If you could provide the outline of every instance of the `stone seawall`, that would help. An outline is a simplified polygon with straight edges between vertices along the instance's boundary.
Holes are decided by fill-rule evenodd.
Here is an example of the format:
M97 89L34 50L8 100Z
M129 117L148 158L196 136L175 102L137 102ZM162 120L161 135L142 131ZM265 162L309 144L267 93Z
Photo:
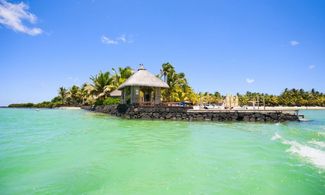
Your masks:
M295 121L299 121L299 117L295 111L264 111L242 110L238 111L232 110L216 110L212 111L208 110L190 110L186 108L180 107L145 107L131 106L120 104L121 105L99 106L94 107L88 106L81 107L84 109L97 112L110 114L116 116L124 118L133 119L142 119L173 120L196 121L247 121L256 122L254 121L263 122L274 122Z

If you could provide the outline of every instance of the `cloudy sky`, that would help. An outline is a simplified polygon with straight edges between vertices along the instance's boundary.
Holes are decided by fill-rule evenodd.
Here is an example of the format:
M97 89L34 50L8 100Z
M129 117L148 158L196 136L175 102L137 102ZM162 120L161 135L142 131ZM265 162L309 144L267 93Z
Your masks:
M60 86L68 87L74 84L81 84L89 81L89 76L115 67L128 65L136 69L140 63L154 73L158 73L162 63L169 62L186 74L190 83L196 91L205 91L227 93L254 91L278 94L285 88L303 88L307 90L314 88L325 93L325 1L319 0L274 0L270 1L252 0L245 1L231 0L190 0L178 1L166 0L162 1L142 0L115 0L41 1L37 0L19 1L0 0L0 106L15 102L37 102L50 99L55 96Z

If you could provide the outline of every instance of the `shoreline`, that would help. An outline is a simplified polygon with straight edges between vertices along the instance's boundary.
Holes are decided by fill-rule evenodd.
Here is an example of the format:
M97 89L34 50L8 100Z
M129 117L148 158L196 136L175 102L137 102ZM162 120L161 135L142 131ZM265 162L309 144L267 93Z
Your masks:
M57 109L68 110L77 110L81 109L81 107L75 106L67 107L69 106L64 106L60 107L53 108L53 109Z

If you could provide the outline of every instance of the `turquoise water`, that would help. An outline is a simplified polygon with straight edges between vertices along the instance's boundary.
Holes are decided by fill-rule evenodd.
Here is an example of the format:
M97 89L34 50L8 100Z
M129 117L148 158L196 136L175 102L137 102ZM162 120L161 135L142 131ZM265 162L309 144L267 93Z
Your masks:
M161 194L325 194L325 111L306 111L302 113L313 121L272 124L252 123L227 123L125 120L101 114L92 113L81 110L44 110L36 111L32 109L0 109L0 194Z

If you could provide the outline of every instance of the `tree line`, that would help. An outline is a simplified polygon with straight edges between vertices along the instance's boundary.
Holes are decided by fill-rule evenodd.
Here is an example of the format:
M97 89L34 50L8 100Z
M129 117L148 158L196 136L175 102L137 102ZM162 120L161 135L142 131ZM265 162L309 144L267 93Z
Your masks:
M135 72L128 66L126 66L104 72L100 71L97 75L90 76L90 82L85 83L80 86L74 85L69 88L61 87L58 90L58 95L51 100L36 104L31 103L17 104L12 104L8 107L51 107L49 108L64 106L98 105L119 104L119 98L110 97L109 94L116 89L130 77ZM221 104L226 97L218 92L213 93L205 92L195 92L188 82L184 73L178 73L172 64L168 63L163 63L161 69L160 74L155 75L160 78L167 77L166 81L170 88L162 90L162 97L164 102L189 102L193 104ZM273 106L325 106L325 94L319 92L314 89L307 91L300 89L286 89L279 95L272 95L264 93L248 92L241 94L237 93L240 106L252 104L252 101L259 101L260 105Z
M325 94L315 90L316 89L311 89L310 91L306 91L303 89L294 89L296 88L291 89L285 88L283 92L279 95L272 95L264 93L258 93L246 92L246 94L240 95L242 94L237 94L239 98L239 101L240 105L247 105L252 101L259 101L261 106L265 102L266 107L267 106L325 106Z

